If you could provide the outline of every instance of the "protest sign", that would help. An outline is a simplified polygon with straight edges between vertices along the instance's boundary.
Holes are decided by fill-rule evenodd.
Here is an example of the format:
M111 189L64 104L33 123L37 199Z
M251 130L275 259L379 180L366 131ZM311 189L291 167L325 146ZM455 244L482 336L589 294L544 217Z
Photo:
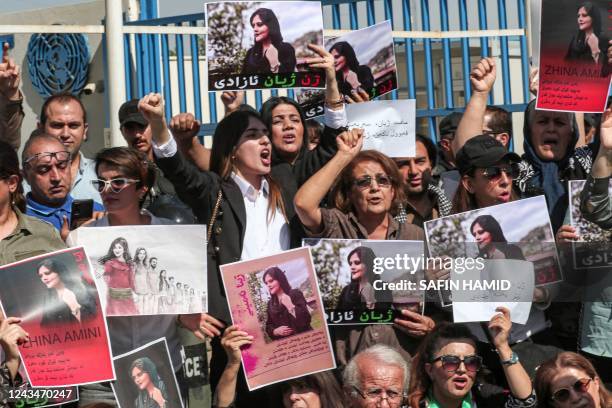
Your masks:
M167 408L178 408L183 407L178 385L171 361L165 337L161 338L129 352L113 358L113 362L117 376L117 380L111 383L119 407L133 407L140 408L157 406Z
M325 48L333 55L335 60L336 78L339 90L343 97L352 97L354 92L365 91L371 99L387 94L397 88L397 70L393 42L391 21L387 20L377 24L336 37L325 39ZM296 99L303 109L307 118L315 117L323 113L324 97L324 91L304 89L296 92Z
M541 24L540 39L539 84L536 109L577 112L603 112L607 101L611 69L607 56L610 21L608 2L602 0L589 2L590 8L584 2L573 0L542 0Z
M608 268L612 267L612 248L610 244L612 241L612 231L603 229L585 219L580 210L580 196L585 184L586 180L575 180L569 181L570 201L569 205L570 213L570 224L576 228L576 233L579 237L578 242L572 242L573 261L575 269ZM612 181L609 181L609 196L612 195Z
M323 45L323 23L321 3L311 1L267 1L263 2L227 1L205 3L205 16L208 33L206 37L208 72L208 85L210 91L286 88L325 88L325 76L323 71L310 69L305 59L316 55L306 45L311 44Z
M20 324L29 335L29 341L20 346L20 352L30 383L35 387L53 387L78 385L106 381L114 379L107 325L102 310L98 293L85 250L80 247L53 252L0 267L0 299L5 317L21 317Z
M207 283L206 227L199 225L147 225L143 226L130 226L79 228L70 234L69 240L71 244L86 246L92 264L95 268L95 277L101 292L102 302L107 316L157 315L206 312Z
M391 157L415 157L415 100L385 100L347 105L346 109L348 120L348 128L364 128L364 135L363 150L372 149L377 150Z
M395 317L401 316L401 310L406 308L419 313L423 313L424 301L424 291L419 287L423 279L424 243L420 241L386 240L314 239L304 239L302 244L310 246L324 306L328 325L357 324L392 324Z
M223 265L220 268L233 323L255 338L251 346L242 349L242 363L249 389L253 390L271 384L317 372L335 368L335 364L328 330L325 321L323 305L309 249L304 247L257 259Z
M534 266L535 286L541 286L559 282L562 278L554 236L544 196L538 196L530 198L523 199L439 218L425 223L424 227L429 251L429 257L443 258L448 257L452 262L451 270L461 263L463 266L468 260L497 259L514 259L531 261ZM440 290L441 300L444 305L449 305L451 301L450 290Z
M525 261L510 259L487 259L483 261L484 268L480 268L476 264L460 273L455 270L451 271L450 280L456 288L451 289L452 295L453 321L457 323L483 321L488 322L496 312L496 308L500 306L506 307L510 310L511 320L516 323L525 324L529 316L534 287L533 263Z

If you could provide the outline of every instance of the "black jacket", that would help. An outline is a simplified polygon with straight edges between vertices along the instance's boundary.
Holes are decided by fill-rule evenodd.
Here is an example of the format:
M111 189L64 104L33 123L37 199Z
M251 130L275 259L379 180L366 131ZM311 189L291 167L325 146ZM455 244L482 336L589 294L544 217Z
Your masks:
M293 334L301 333L313 329L310 325L311 317L304 295L299 289L293 289L288 293L291 300L295 307L295 317L290 313L284 305L279 302L276 296L272 296L267 305L267 312L266 331L270 338L274 340L284 338L281 336L277 336L273 334L274 329L283 326L287 326L293 330Z
M368 94L372 95L372 88L374 88L375 83L373 75L371 69L366 65L360 65L356 73L359 81L361 84L361 88L365 90ZM349 83L345 81L343 77L342 72L338 72L336 76L338 84L338 88L343 95L351 96L353 88Z
M269 63L262 50L261 45L256 44L248 50L245 59L242 70L242 74L262 74L271 73L271 68ZM280 66L277 72L282 73L293 72L295 71L296 61L295 50L291 44L283 42L277 47Z

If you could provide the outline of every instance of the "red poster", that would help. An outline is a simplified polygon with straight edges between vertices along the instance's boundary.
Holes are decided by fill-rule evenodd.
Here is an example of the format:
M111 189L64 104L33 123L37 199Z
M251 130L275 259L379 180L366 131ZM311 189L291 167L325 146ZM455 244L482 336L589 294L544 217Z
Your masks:
M29 341L20 346L20 352L30 383L36 387L68 386L114 380L114 374L107 328L95 282L92 277L90 264L83 248L78 247L47 254L4 266L0 270L0 300L5 316L22 318L20 325L29 335Z
M609 1L598 0L586 3L573 0L542 0L541 44L537 109L583 112L603 112L606 105L612 69L607 56L610 37L609 10Z

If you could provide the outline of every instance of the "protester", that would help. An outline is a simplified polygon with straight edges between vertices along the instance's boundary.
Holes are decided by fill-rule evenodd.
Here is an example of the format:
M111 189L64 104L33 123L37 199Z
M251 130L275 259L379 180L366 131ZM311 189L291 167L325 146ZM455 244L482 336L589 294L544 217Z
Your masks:
M403 157L394 158L404 182L404 192L407 199L395 218L401 223L408 222L423 228L424 222L450 214L451 204L444 192L433 180L432 173L433 169L436 165L437 153L434 143L429 138L416 134L415 158Z
M95 169L97 176L94 185L101 195L107 210L107 215L83 227L96 227L142 225L170 225L174 223L170 220L157 218L145 210L141 210L142 198L154 183L155 171L152 165L141 152L130 148L117 147L103 150L96 156ZM175 370L182 396L186 399L187 385L181 370L182 362L179 337L177 330L177 322L191 331L202 340L205 334L211 336L218 333L218 327L222 327L221 323L212 317L205 314L193 314L191 315L134 316L108 317L107 321L113 354L118 355L131 351L162 336L166 338L173 366ZM82 403L100 400L114 400L112 391L107 383L81 386L80 397ZM68 240L74 242L73 237Z
M545 408L583 407L596 408L606 408L612 406L612 394L603 383L589 360L578 354L571 352L563 352L540 366L537 372L534 385L538 398L538 408Z
M352 408L363 408L377 406L385 401L388 407L399 407L403 405L411 378L409 367L404 358L394 349L388 346L378 344L365 349L350 359L343 372L343 387L348 398L348 406Z
M48 97L42 106L38 126L40 131L56 138L62 143L70 154L70 171L72 183L70 187L70 194L76 199L92 199L97 202L101 201L99 193L91 186L91 181L96 178L93 160L86 158L80 150L83 142L87 140L88 125L87 120L87 113L80 99L69 93L60 93Z
M508 408L517 407L536 407L536 399L529 376L521 364L517 355L513 352L508 343L511 326L510 313L506 307L499 307L487 325L511 392L507 395L501 388L493 389L479 383L477 375L482 365L482 359L477 353L477 340L463 324L442 324L437 326L423 341L413 361L408 403L411 408L425 408L488 407L495 408L503 406Z
M20 66L8 55L9 44L4 42L2 60L0 64L0 141L4 141L8 143L17 151L21 144L21 125L24 117L23 108L23 96L19 89L21 74Z
M29 336L19 324L21 319L13 317L5 318L0 311L0 345L4 354L4 359L0 365L0 387L5 390L11 387L15 388L23 384L23 379L18 372L21 361L18 346L29 340ZM0 396L0 406L8 406L8 398L11 397L4 392Z
M458 125L462 117L462 113L453 112L442 119L438 127L439 135L437 164L433 167L432 175L437 179L439 179L442 173L454 170L455 168L455 160L452 145L454 140Z
M487 105L483 119L483 128L482 133L493 137L503 145L508 150L510 142L512 139L512 117L510 113L504 109L496 106Z

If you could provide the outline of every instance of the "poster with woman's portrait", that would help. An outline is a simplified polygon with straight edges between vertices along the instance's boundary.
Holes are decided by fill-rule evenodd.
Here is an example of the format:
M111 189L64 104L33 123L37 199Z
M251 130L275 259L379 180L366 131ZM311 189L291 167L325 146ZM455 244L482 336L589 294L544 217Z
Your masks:
M392 33L391 21L387 20L380 23L333 38L325 39L325 47L334 57L337 81L340 93L345 97L350 97L356 92L366 91L371 99L387 94L397 88L397 72ZM324 90L305 90L296 91L296 99L303 108L307 119L323 114L324 96Z
M537 196L443 217L426 222L424 226L429 252L429 257L450 258L454 260L456 266L459 259L506 259L525 260L533 263L535 286L547 285L561 281L562 277L554 236L544 196ZM442 291L442 304L450 304L450 291Z
M581 270L595 268L605 268L609 270L612 266L612 247L610 244L612 241L612 231L603 229L585 219L580 209L581 194L586 182L585 180L574 180L569 181L570 201L570 225L574 226L579 237L578 242L573 242L572 245L574 269ZM612 181L609 182L609 195L612 196Z
M584 112L603 112L606 105L612 70L607 58L610 37L610 14L608 1L600 0L591 1L561 0L542 0L539 75L539 86L536 105L537 109Z
M393 324L394 319L400 316L403 309L408 309L423 314L424 302L424 292L418 284L424 279L424 243L420 241L396 241L333 239L304 239L303 244L310 247L324 305L328 325L363 324Z
M91 263L94 267L96 280L100 289L103 307L107 316L121 316L201 313L207 311L207 280L206 227L201 225L147 225L145 226L128 226L81 228L71 234L71 244L84 246L87 250Z
M171 408L182 408L183 404L165 338L161 338L129 352L113 358L113 362L117 378L111 385L119 407L148 408L156 407Z
M315 55L306 45L310 44L323 45L323 23L321 3L313 1L224 1L205 3L205 16L208 33L206 39L206 48L208 67L208 85L210 91L288 88L325 88L325 77L323 71L309 68L306 59Z
M30 382L34 387L51 387L70 386L114 380L108 331L92 270L84 248L77 247L30 258L0 268L0 300L4 316L21 318L20 326L29 334L29 340L18 347Z
M318 283L309 249L304 247L266 257L223 265L220 268L233 323L254 337L253 344L242 349L242 362L249 389L253 390L267 385L317 372L335 368L335 364Z

